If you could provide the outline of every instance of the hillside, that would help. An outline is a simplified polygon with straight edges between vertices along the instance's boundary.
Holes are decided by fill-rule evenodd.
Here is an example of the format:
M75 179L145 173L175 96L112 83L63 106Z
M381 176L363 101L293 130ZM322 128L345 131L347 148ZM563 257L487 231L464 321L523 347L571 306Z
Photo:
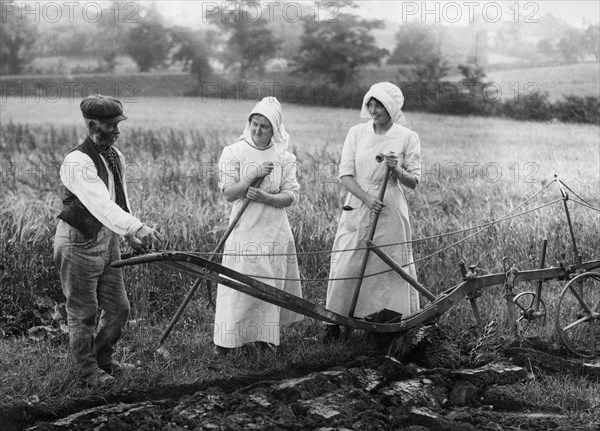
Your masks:
M552 66L536 67L524 67L512 69L490 71L484 80L495 84L497 88L501 89L503 99L512 98L519 94L523 96L547 92L549 93L551 100L558 100L568 96L600 96L600 63L577 63ZM457 82L461 80L462 76L455 75L445 79L450 82Z

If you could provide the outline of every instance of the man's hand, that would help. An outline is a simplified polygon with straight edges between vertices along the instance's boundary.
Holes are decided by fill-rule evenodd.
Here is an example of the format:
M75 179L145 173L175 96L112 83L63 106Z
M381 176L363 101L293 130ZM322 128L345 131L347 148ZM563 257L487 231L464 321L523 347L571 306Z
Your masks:
M125 237L125 239L127 243L135 252L139 254L143 254L147 253L147 250L142 246L142 242L138 239L134 237Z
M139 229L137 230L133 238L139 240L140 244L139 245L146 251L152 249L159 250L164 240L161 234L157 231L145 225L144 225ZM136 249L133 245L131 246Z

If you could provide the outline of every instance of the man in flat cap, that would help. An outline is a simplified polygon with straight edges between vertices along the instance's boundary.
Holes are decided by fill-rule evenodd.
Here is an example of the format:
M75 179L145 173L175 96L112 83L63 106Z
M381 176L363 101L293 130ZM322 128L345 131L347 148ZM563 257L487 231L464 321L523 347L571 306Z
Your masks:
M63 208L60 214L54 242L54 260L59 270L62 287L65 296L68 319L70 348L75 362L76 371L81 381L91 386L95 386L115 381L113 377L133 369L134 365L116 362L113 358L115 345L128 318L130 307L126 293L121 269L111 267L111 262L120 258L120 239L122 235L135 250L142 252L152 248L158 249L163 241L161 234L143 223L131 214L125 179L125 161L122 154L113 145L120 134L119 123L126 118L120 100L96 93L83 99L80 106L88 132L84 141L68 153L61 168L60 175L63 185L62 196ZM97 310L101 311L98 322Z

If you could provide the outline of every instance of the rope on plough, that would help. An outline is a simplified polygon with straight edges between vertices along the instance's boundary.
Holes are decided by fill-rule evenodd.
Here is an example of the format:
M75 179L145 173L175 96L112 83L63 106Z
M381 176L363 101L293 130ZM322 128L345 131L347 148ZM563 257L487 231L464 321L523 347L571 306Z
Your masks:
M563 197L550 202L522 212L518 214L512 214L547 189L554 182L550 182L503 216L496 220L467 228L462 229L440 234L401 242L378 245L378 247L383 248L416 243L456 235L474 230L478 230L477 231L430 254L408 263L402 265L402 267L407 267L431 258L466 241L482 232L492 226L511 219L517 218L542 209L563 201ZM355 251L367 250L370 247L360 247L350 249L307 252L279 253L244 253L243 257L261 257L266 256L270 257L283 256L303 256L340 253ZM257 279L280 281L327 282L332 281L355 280L360 277L315 278L298 278L270 277L262 275L258 275L246 274ZM570 198L571 201L592 210L600 212L600 210L594 207L573 191L565 184L561 182L567 189L581 200L580 201ZM239 254L233 253L211 253L193 252L199 256L208 255L219 256L239 256ZM392 268L377 272L363 275L364 276L359 278L368 278L394 271Z
M594 207L589 204L571 198L570 201L577 204L589 209L594 210L592 211L600 212L600 209Z
M441 249L431 254L417 260L402 265L402 267L406 267L430 258L451 248L463 242L480 233L487 228L495 224L518 217L522 216L557 203L563 200L562 199L558 199L551 202L515 215L510 216L509 214L515 211L526 202L518 206L499 219L485 224L486 227ZM246 274L252 277L267 280L277 280L300 281L310 282L325 281L334 281L343 280L358 279L359 277L327 278L313 278L309 279L303 278L293 278L271 277L260 275L256 275ZM380 272L364 275L362 278L370 277L393 271L391 268ZM276 254L270 254L268 255L259 255L262 256L279 256ZM366 249L366 247L360 249L358 250ZM471 228L467 230L473 230Z
M401 265L404 267L426 260L438 254L459 244L484 231L487 227L485 227L464 238L449 245L435 252L407 264ZM527 214L560 202L563 199L558 199L551 202L529 210L519 214L511 216L506 216L494 222L490 222L488 227L498 223ZM510 211L513 212L514 210Z
M510 214L518 209L544 191L550 185L546 185L541 189L505 215L496 220L478 225L462 229L435 235L427 237L419 238L407 241L378 245L378 247L383 248L416 243L455 235L477 229L486 228L503 221L518 217L556 203L562 201L562 199L558 199L549 203L526 211L517 215L509 216ZM359 248L338 249L322 251L304 252L276 253L271 253L267 254L261 253L244 253L244 257L277 256L305 256L325 254L332 254L365 250L369 247L357 247ZM232 253L221 253L197 252L191 253L200 256L212 255L225 256L237 256L240 254Z
M593 206L579 195L565 183L561 180L560 183L561 184L569 191L575 196L585 203L586 204L590 206L590 208L600 211L599 209L593 208Z
M489 227L504 221L519 217L552 205L562 201L562 199L557 199L553 201L514 215L509 215L516 211L528 202L544 191L550 185L546 185L537 192L522 202L517 206L500 218L491 222L485 223L479 226L469 228L454 232L443 234L443 236L453 235L475 229L479 230L435 252L414 261L402 265L403 268L428 259L457 245L482 232ZM300 281L310 282L323 281L331 281L357 279L360 277L326 278L316 278L306 279L278 277L269 277L258 275L252 275L253 277L260 278L264 280L277 280ZM362 277L370 277L392 271L392 268L378 273L368 274ZM411 241L407 241L399 244L405 244L424 240L422 239L418 239ZM363 247L355 250L363 250L368 247ZM276 256L279 254L271 254L267 256ZM395 244L387 244L388 247ZM287 253L284 255L291 255Z
M259 280L329 281L334 279L312 279L274 278L257 275L253 276L234 271L213 261L216 253L211 254L211 259L204 259L197 253L186 253L165 250L113 262L111 266L118 267L155 262L182 270L198 277L196 282L170 323L160 340L162 344L186 306L194 292L199 280L209 280L292 311L327 322L363 330L379 332L400 332L438 317L442 313L453 306L458 296L465 296L471 300L475 314L478 316L476 305L469 296L478 292L484 287L507 283L507 274L503 273L491 274L476 278L476 272L467 273L465 265L461 261L461 272L465 280L436 297L405 272L396 261L381 250L379 246L371 241L377 217L376 213L371 230L365 242L367 247L354 250L371 250L390 266L389 270L373 274L364 275L367 259L363 260L357 285L358 292L363 278L373 276L394 270L430 301L430 306L396 323L389 323L364 322L358 319L340 315ZM513 276L512 283L518 277L523 280L540 280L555 278L566 278L572 273L578 271L592 270L600 267L600 260L583 262L577 249L567 202L570 195L564 190L569 189L555 176L555 182L560 188L562 198L528 210L522 210L519 214L511 215L546 189L548 184L500 218L476 228L476 232L418 261L427 259L469 239L495 224L536 211L562 201L564 205L577 261L576 265L561 263L560 267L544 268L542 262L542 269L521 271L511 268ZM578 196L577 204L594 209L592 205ZM570 281L565 290L580 277L589 276L582 273ZM438 236L452 235L474 229L474 227ZM563 329L567 329L580 322L580 318ZM271 257L277 254L261 254L255 256ZM424 239L417 239L403 243L413 243ZM189 265L203 267L201 271ZM403 266L413 265L417 261L413 261ZM235 223L230 223L230 229L235 228ZM206 292L210 295L210 284ZM287 253L276 256L291 255ZM544 241L544 256L546 242ZM353 316L353 310L348 315ZM509 312L512 300L509 304Z

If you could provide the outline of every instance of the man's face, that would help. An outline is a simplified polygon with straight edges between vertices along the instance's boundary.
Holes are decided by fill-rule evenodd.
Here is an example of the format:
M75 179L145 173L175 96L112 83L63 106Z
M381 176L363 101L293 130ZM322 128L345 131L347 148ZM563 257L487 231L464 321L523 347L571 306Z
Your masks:
M107 146L112 146L116 141L120 135L120 131L118 127L119 122L111 123L105 123L98 121L94 121L91 132L94 139L97 144Z

